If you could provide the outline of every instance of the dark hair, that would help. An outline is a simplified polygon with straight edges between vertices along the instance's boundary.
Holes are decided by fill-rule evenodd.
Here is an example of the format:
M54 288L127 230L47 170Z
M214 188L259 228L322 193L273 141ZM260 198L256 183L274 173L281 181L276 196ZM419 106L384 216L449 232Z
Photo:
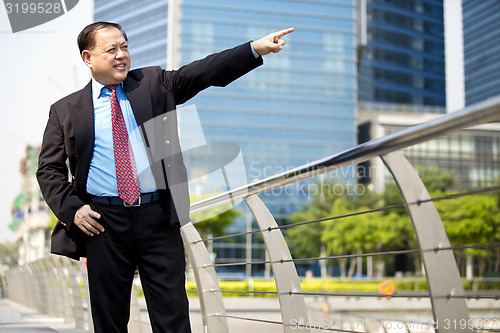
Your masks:
M127 35L119 24L115 23L105 22L96 22L86 26L80 33L78 36L77 41L80 53L80 54L85 50L91 50L95 45L95 36L98 30L111 27L118 29L122 33L124 38L128 41Z

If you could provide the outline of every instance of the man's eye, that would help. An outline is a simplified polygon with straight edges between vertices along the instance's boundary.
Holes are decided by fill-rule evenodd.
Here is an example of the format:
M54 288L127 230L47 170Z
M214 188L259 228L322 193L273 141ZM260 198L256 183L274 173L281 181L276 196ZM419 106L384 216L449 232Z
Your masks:
M110 50L109 48L107 52L109 53L113 53L115 50L115 48L111 48Z

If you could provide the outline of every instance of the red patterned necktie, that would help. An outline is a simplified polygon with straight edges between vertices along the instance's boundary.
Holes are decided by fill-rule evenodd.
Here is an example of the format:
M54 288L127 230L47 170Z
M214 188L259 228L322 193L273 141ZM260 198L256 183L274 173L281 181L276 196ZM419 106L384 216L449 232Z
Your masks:
M116 94L116 85L109 85L104 87L112 91L110 100L111 104L111 108L112 130L115 161L117 184L119 197L128 204L132 205L140 198L140 189L137 170L133 153L127 131L122 112Z

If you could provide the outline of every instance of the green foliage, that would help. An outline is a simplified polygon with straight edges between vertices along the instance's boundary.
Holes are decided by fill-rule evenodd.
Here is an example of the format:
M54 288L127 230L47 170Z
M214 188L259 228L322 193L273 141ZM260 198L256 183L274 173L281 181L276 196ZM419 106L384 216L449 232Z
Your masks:
M205 238L209 235L220 236L224 235L226 228L234 222L237 217L242 215L241 211L233 209L229 209L229 210L206 219L200 221L195 224L196 228L202 237Z
M385 185L385 191L381 194L382 198L382 202L383 202L385 206L394 206L399 205L404 203L404 201L397 185L395 182L390 182ZM405 207L400 207L402 208L398 208L390 210L400 216L408 216L407 211Z
M286 238L294 257L303 258L312 258L320 256L321 248L325 247L328 256L410 249L418 248L411 221L404 207L362 214L357 213L395 205L403 204L403 199L395 182L386 184L384 193L379 194L368 191L362 195L347 195L352 192L345 186L343 191L338 191L339 185L331 182L319 182L317 188L321 189L298 211L291 215L290 222L295 223L317 220L325 220L318 223L308 224L288 229ZM492 194L479 194L441 200L435 202L452 245L486 244L500 241L500 192ZM455 173L433 167L416 167L432 198L451 194L455 181ZM500 248L484 248L482 249L471 249L461 253L481 257L479 274L498 271L500 267ZM340 260L342 274L345 274L346 261ZM383 257L376 260L388 260ZM333 187L337 191L330 191ZM414 264L419 267L418 261ZM464 264L462 259L462 269Z
M500 211L498 208L497 198L483 194L478 194L474 195L455 198L451 200L445 200L436 202L436 206L442 219L450 240L453 245L484 244L500 240L499 234L500 228ZM476 256L488 256L491 252L487 249L469 249L469 253Z
M220 289L224 291L222 293L223 297L227 297L242 296L244 297L252 295L259 297L276 297L276 286L274 280L267 281L261 280L244 280L240 281L219 281ZM197 296L197 292L191 290L196 290L197 288L195 281L187 281L186 286L188 296L191 297ZM256 291L256 293L250 293L247 291Z
M402 235L407 234L411 226L408 219L400 218L397 214L391 213L385 215L381 212L373 212L373 213L357 215L343 219L326 221L321 241L326 244L327 254L335 255L356 253L361 250L362 253L385 251L404 248L406 240ZM331 214L340 215L344 215L350 212L347 208L344 201L339 200L333 205ZM369 209L368 207L360 207L359 211L365 211Z
M414 236L409 218L393 212L374 212L367 214L363 214L329 220L317 223L290 228L286 236L294 257L306 258L319 256L322 244L326 247L326 255L332 255L351 254L360 251L365 252L384 251L407 248L409 243L415 243ZM327 217L334 217L348 215L381 207L384 203L383 196L368 191L362 195L350 196L345 194L351 192L348 187L344 187L343 191L334 191L340 195L328 190L334 187L338 190L338 184L325 182L318 185L322 190L306 205L290 217L290 222L295 223L323 219Z
M301 287L303 292L369 292L378 293L380 286L384 279L365 280L361 279L349 279L345 280L337 279L325 279L312 278L301 280ZM222 293L223 297L277 297L275 281L255 280L251 281L246 280L242 281L219 281L220 289L230 291ZM408 291L428 291L426 278L413 278L411 279L395 279L391 280L395 285L396 293ZM462 283L465 290L500 290L500 280L479 279L469 280L463 279ZM186 281L187 297L197 297L197 284L193 281ZM139 288L137 294L140 297L144 297L143 290ZM250 293L246 291L255 291L258 293Z
M417 165L415 168L427 189L429 193L443 193L452 190L456 180L456 176L454 171L439 169L435 166L429 166L423 167Z
M363 280L365 279L349 279L345 280L337 279L325 279L312 278L301 280L301 287L303 292L369 292L378 293L381 283L386 279ZM226 290L222 293L223 297L246 297L250 296L259 297L277 297L276 293L276 288L274 280L269 281L259 280L245 281L220 281L220 290ZM397 279L389 280L394 283L396 292L415 291L428 291L427 282L425 278L415 278L413 279ZM479 279L469 280L464 280L461 280L465 290L500 290L500 281L496 280ZM186 287L189 298L198 296L196 291L197 287L195 281L187 281ZM247 291L256 291L256 293L250 293ZM137 295L143 296L141 292Z
M195 225L202 238L207 238L209 235L220 236L224 235L226 228L234 222L238 216L242 216L242 212L233 208L231 204L228 204L204 211L196 213L190 215L192 221ZM191 202L195 202L213 196L213 194L209 194L199 198L191 197Z
M321 242L324 226L321 222L314 224L308 224L295 227L288 229L285 238L290 247L294 257L307 258L319 257L321 250ZM300 222L316 220L321 213L318 211L304 209L292 215L290 219L292 223L300 223Z
M2 264L3 265L7 265L10 269L18 264L19 254L19 245L15 243L7 242L0 244L0 260Z
M380 281L372 280L359 280L351 279L347 280L327 279L317 279L314 278L310 279L304 279L301 284L303 291L328 291L326 292L335 291L359 291L368 292L377 291L380 283Z
M500 290L500 280L497 279L493 280L483 279L479 279L475 278L477 279L467 280L463 280L462 282L465 290Z
M322 235L324 231L325 223L315 223L313 224L307 224L294 227L288 229L285 238L290 247L294 257L306 258L319 257L321 252L322 240ZM333 202L340 199L340 196L336 195L334 191L328 191L335 184L330 182L318 182L315 188L319 189L312 200L303 205L301 209L291 215L289 219L292 224L298 223L312 221L331 216L331 206Z

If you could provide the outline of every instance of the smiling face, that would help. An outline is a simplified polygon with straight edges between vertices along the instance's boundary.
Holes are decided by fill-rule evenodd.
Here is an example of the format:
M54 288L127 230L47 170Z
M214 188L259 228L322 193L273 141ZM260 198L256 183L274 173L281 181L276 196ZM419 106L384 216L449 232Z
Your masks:
M97 31L94 38L95 46L90 50L86 50L82 51L82 58L91 71L93 79L101 83L107 85L116 85L122 82L126 77L130 68L130 58L127 41L120 30L112 27L107 27Z

